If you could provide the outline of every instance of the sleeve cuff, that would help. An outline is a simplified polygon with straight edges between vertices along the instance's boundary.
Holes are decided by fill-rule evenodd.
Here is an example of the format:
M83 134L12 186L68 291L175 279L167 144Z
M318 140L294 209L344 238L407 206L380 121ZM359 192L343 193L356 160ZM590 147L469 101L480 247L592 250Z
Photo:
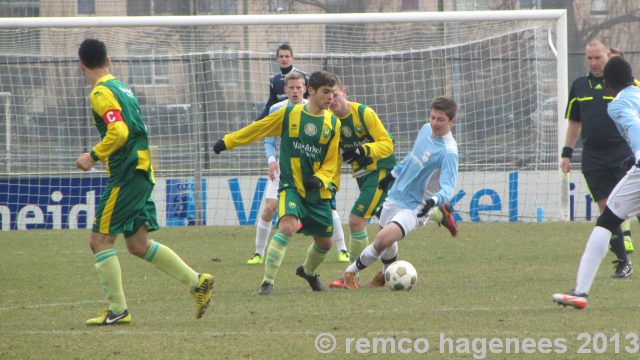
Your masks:
M269 156L268 159L268 164L270 164L274 162L276 162L276 160L275 156Z
M92 150L90 153L91 158L95 161L99 161L100 160L96 153Z

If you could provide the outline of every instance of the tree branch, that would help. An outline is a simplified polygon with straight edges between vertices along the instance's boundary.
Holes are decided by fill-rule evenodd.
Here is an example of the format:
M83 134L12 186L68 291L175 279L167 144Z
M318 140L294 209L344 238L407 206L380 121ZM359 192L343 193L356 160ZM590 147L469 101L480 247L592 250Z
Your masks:
M584 40L588 41L599 34L602 30L614 28L612 27L625 23L640 22L640 17L638 14L639 11L636 9L631 12L620 16L609 18L602 22L592 26L590 26L583 30L585 35Z

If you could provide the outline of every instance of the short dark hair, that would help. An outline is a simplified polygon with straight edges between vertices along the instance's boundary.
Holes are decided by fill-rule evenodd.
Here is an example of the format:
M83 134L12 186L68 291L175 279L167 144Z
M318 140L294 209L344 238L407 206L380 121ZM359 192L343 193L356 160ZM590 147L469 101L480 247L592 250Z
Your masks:
M338 81L337 76L334 74L326 71L320 70L321 71L316 71L311 74L309 78L309 87L313 88L316 90L323 86L335 86Z
M78 51L79 58L86 67L91 69L100 68L104 67L106 65L107 53L107 49L105 43L97 39L85 39L81 44Z
M611 89L621 89L626 87L626 86L634 84L634 79L631 66L622 56L615 56L608 60L604 68L604 79L607 86Z
M293 51L292 47L288 44L287 43L283 43L277 48L276 52L276 56L278 56L280 51L288 51L292 54L290 55L293 56Z
M432 102L430 108L437 110L444 111L450 119L455 119L457 111L457 103L452 98L446 97L436 97Z

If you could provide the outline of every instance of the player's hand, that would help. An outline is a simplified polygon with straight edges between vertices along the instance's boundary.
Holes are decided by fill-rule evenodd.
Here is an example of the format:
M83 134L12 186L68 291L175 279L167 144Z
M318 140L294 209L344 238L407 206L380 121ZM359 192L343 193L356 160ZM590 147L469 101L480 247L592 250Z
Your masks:
M640 168L640 159L637 163L634 155L630 155L630 156L623 160L621 164L621 168L622 167L625 169L631 169L635 164L635 166Z
M314 176L311 176L303 182L304 188L308 191L318 191L321 187L322 185L322 181L318 178Z
M277 161L274 161L269 164L269 177L271 181L275 181L275 176L279 170L279 166Z
M427 215L431 209L435 206L435 200L434 200L431 198L430 198L426 200L425 203L422 208L417 215L418 218L421 218Z
M227 149L223 139L219 139L215 144L213 148L215 154L221 154L219 153Z
M390 189L391 185L395 179L392 172L390 170L389 172L383 179L382 178L378 184L378 188L384 191L388 191Z
M76 167L84 171L89 171L96 162L91 156L90 153L83 153L77 158L76 163Z
M570 158L565 158L567 157L563 158L562 157L560 165L562 172L567 173L571 172L570 171L571 166L570 165Z
M347 162L350 164L354 162L354 161L358 161L360 164L360 160L363 160L366 156L366 151L362 145L356 147L350 148L346 150L342 153L343 161Z

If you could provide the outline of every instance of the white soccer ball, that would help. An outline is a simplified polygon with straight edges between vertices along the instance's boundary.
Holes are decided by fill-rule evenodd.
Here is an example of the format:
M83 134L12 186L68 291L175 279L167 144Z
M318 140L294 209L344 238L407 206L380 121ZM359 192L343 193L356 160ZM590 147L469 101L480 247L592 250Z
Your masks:
M415 286L417 279L417 272L414 266L407 261L399 260L390 265L385 272L385 284L391 291L402 290L409 291Z

